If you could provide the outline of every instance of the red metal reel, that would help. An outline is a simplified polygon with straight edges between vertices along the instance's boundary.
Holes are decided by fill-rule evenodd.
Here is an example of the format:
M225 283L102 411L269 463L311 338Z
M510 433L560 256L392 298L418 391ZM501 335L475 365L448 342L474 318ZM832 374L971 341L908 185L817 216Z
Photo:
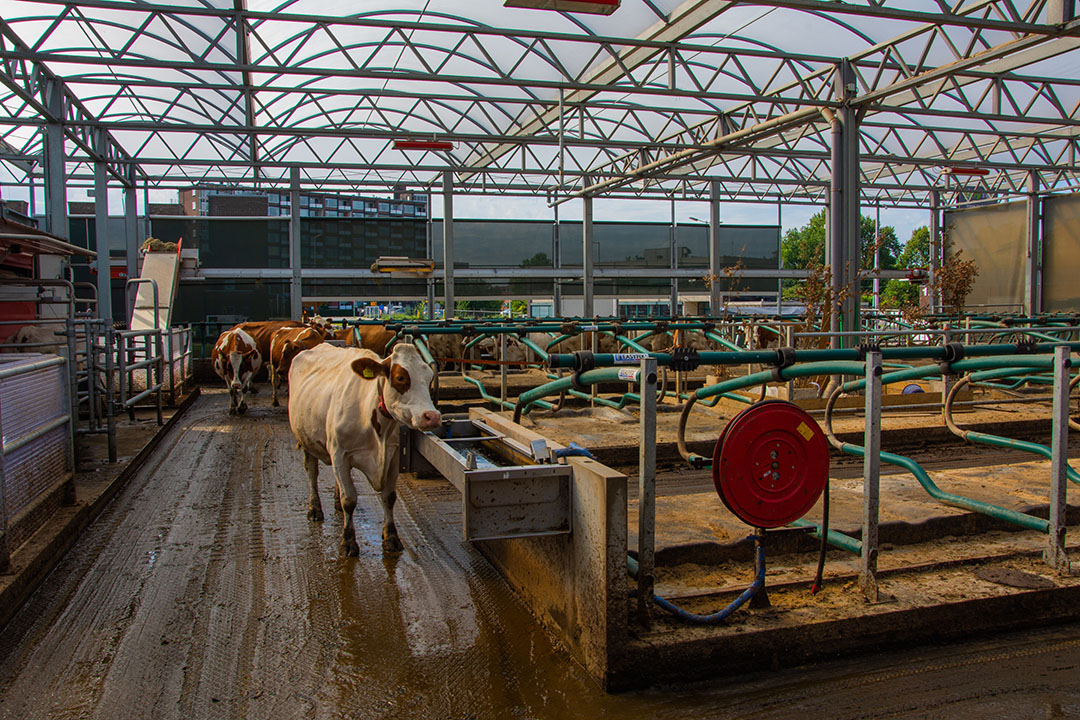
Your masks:
M755 527L771 528L785 525L805 515L818 500L828 480L829 468L829 452L826 438L815 420L801 408L789 402L776 400L758 403L744 410L730 421L716 444L712 464L714 484L721 499L731 512L745 522Z

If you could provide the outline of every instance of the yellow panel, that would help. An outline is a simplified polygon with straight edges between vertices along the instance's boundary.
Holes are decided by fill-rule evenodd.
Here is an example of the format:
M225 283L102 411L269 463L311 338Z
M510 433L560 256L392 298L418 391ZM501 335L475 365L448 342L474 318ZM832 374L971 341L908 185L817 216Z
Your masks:
M1080 195L1073 194L1048 198L1044 202L1043 309L1047 311L1080 311L1080 240Z
M975 261L979 271L972 290L966 301L967 309L972 310L982 307L989 309L1010 311L1022 309L1025 288L1026 244L1026 201L947 212L945 222L949 251L963 250L963 259Z

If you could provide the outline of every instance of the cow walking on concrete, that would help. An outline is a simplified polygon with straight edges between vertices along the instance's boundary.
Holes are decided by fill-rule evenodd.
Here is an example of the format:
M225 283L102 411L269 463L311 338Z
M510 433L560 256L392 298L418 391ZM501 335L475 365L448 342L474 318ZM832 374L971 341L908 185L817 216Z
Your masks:
M441 416L432 403L428 389L433 373L413 345L397 344L385 360L366 349L340 348L323 344L297 355L289 372L290 399L289 406L290 425L302 451L310 485L308 516L312 521L322 521L324 517L318 494L317 481L320 461L332 467L336 483L336 493L344 518L341 546L345 555L359 555L353 522L357 496L350 470L357 469L380 495L384 510L382 550L393 553L402 549L393 518L398 470L399 428L402 424L417 430L429 430L440 426Z
M324 336L321 330L315 327L300 327L296 328L283 328L276 331L271 338L269 360L268 364L270 381L272 388L272 406L279 407L278 388L286 381L293 360L300 352L310 349L324 342Z
M252 391L254 375L262 365L263 357L255 340L244 330L234 328L222 333L212 349L211 360L215 373L224 380L230 394L229 414L244 414L247 409L245 393Z

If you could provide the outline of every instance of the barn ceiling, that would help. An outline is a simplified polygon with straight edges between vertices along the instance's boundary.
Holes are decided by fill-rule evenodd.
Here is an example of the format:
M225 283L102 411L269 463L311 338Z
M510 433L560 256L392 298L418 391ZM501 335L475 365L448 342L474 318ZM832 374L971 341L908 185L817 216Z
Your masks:
M627 0L610 16L503 7L500 0L408 0L391 3L326 0L181 0L171 3L118 0L0 0L0 163L7 183L40 175L44 125L61 122L66 132L69 176L76 181L92 179L94 158L104 160L117 181L175 188L205 182L269 187L288 183L290 168L299 167L304 186L338 189L432 188L449 169L457 191L542 196L554 201L587 193L627 197L701 197L715 179L729 199L772 201L826 198L830 173L830 118L845 103L860 117L860 172L864 202L925 206L931 192L1006 193L1076 187L1080 94L1080 20L1072 19L1074 0L935 2L931 0ZM401 139L450 141L451 150L399 150L393 143ZM952 173L956 169L989 171L982 176Z

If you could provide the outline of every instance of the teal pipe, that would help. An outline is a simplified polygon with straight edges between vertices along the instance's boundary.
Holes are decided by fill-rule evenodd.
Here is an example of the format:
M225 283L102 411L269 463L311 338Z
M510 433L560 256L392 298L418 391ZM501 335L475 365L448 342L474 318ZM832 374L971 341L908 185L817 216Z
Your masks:
M986 378L991 378L998 374L1012 374L1012 369L1001 371L983 371L969 376L960 380L954 387L946 401L944 409L944 415L946 424L953 433L965 440L1003 448L1020 450L1038 455L1046 459L1053 460L1053 455L1051 448L1045 445L997 435L968 430L959 427L952 418L951 406L954 398L964 384ZM1065 466L1067 479L1075 484L1080 484L1080 474L1066 461Z
M469 375L463 375L463 378L477 387L483 399L496 405L504 409L514 409L516 405L512 402L503 400L490 394L483 385L482 381ZM552 409L553 405L547 401L537 400L535 404L546 409Z
M854 538L845 534L829 528L826 541L830 545L857 555L861 555L862 551L862 543L860 539ZM788 526L803 528L813 528L814 530L807 534L817 539L821 539L821 525L801 518L790 522Z
M902 467L910 472L931 497L947 504L982 514L1033 530L1048 533L1050 526L1049 521L1038 518L1006 508L1001 507L941 490L917 462L907 457L881 451L880 456L881 461ZM839 448L842 452L859 457L865 457L865 447L850 443L840 443Z
M573 376L566 376L527 391L520 395L514 408L514 421L518 422L522 413L527 412L531 405L539 405L538 400L549 395L559 394L565 390L573 390L574 382ZM606 382L640 382L640 369L606 367L588 371L581 373L580 378L581 385L588 385Z

